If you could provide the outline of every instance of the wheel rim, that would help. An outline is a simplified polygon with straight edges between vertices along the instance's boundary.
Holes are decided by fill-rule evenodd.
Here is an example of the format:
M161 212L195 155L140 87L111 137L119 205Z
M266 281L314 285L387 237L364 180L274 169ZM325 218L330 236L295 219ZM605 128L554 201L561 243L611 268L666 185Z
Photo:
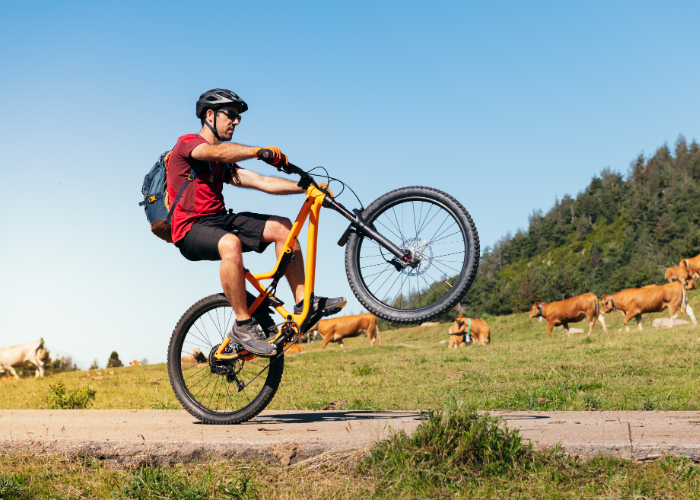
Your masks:
M213 354L233 325L235 317L229 303L215 304L205 310L190 323L179 347L180 369L179 376L188 399L196 406L209 412L222 415L234 413L243 409L251 404L264 388L270 365L277 358L261 358L257 357L250 361L220 362L213 364Z
M361 237L357 254L357 267L361 282L366 291L385 306L397 311L408 311L417 312L449 299L454 286L466 271L470 258L467 236L464 228L451 209L438 201L422 196L413 196L396 200L368 219L380 233L402 249L409 248L419 261L418 266L397 268L391 262L394 256L370 239Z

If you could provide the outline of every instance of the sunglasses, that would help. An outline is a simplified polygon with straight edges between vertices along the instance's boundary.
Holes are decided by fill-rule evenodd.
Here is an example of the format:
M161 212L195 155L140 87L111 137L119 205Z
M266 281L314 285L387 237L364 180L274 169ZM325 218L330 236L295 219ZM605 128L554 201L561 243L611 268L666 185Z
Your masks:
M218 110L218 112L223 113L232 121L235 121L237 118L240 124L241 119L241 115L232 110L226 110L220 109L222 110Z

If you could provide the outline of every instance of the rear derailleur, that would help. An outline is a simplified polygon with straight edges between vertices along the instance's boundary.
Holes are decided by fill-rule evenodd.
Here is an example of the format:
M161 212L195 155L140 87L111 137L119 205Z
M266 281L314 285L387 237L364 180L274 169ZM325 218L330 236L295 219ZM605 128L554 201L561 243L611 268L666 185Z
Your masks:
M245 362L244 359L230 360L218 360L215 356L220 344L216 344L211 350L209 356L209 364L211 373L219 375L225 376L228 383L236 383L237 392L241 392L245 388L245 384L237 378L237 376L243 368ZM232 342L230 342L223 351L224 354L229 354L241 350L241 346Z

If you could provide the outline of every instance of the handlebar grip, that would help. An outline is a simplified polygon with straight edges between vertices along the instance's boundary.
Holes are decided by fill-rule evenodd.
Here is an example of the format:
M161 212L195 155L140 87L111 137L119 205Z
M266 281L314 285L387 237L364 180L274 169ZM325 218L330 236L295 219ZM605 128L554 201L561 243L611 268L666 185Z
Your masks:
M297 174L303 177L308 177L308 174L302 169L293 164L289 163L287 165L281 168L288 174Z

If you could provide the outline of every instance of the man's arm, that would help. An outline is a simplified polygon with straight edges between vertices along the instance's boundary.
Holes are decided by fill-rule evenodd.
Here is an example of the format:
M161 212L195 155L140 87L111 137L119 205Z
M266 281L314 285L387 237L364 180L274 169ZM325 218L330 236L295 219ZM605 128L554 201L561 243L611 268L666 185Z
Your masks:
M240 187L247 188L256 189L266 193L278 195L299 194L305 192L295 182L280 178L263 176L249 170L244 169L240 169L234 173L230 184Z
M228 142L217 144L200 144L191 152L191 157L197 160L204 161L217 161L227 163L234 163L249 159L256 158L256 148Z

